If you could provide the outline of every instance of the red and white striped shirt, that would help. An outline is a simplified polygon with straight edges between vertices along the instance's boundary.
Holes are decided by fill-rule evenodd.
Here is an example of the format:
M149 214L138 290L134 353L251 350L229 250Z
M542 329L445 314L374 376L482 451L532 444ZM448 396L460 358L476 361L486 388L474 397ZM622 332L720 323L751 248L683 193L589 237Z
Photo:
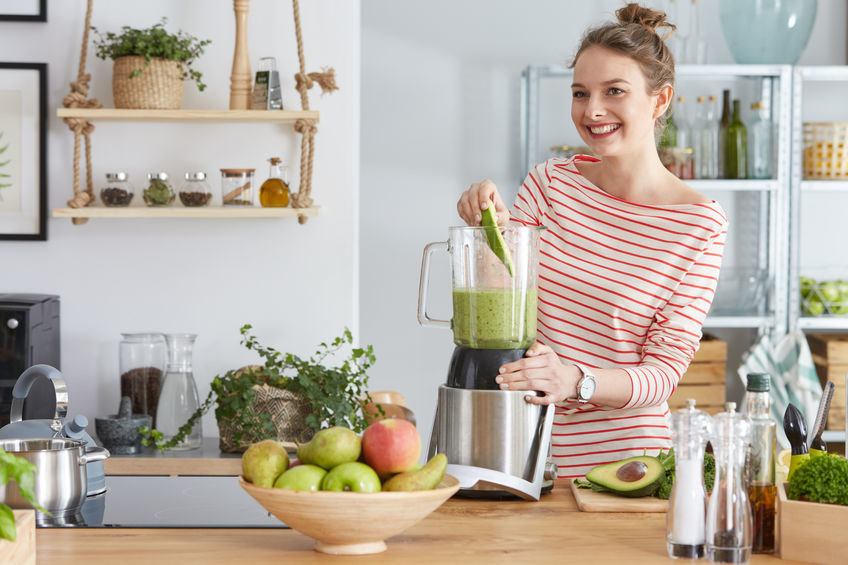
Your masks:
M632 396L620 409L568 402L557 405L551 449L561 478L581 477L594 466L645 453L653 456L670 447L668 396L672 394L698 348L703 323L713 299L726 238L727 218L717 202L675 205L643 205L622 200L595 186L577 170L574 160L597 160L584 155L568 159L551 159L535 167L524 181L511 212L511 220L521 224L548 227L541 235L537 340L553 348L563 362L595 368L622 368L631 376Z

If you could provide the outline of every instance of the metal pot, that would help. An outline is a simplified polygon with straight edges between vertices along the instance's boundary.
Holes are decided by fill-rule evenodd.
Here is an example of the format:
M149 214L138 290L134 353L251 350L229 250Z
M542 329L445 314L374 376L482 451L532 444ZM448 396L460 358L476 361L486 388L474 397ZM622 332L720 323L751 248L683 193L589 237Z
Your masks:
M0 447L7 452L23 458L36 466L39 470L35 473L34 494L38 503L53 514L59 514L76 511L85 502L87 490L87 477L86 464L93 461L100 461L109 457L109 451L100 447L90 447L80 440L64 438L56 438L40 439L0 439ZM16 482L10 481L6 486L5 503L13 508L31 508L30 504L21 496Z

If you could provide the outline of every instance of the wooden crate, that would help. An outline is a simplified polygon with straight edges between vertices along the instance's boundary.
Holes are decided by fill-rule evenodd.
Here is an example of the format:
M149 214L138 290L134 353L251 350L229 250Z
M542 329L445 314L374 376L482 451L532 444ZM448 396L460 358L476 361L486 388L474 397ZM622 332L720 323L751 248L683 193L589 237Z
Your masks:
M780 481L777 486L778 491L776 505L777 548L781 559L829 565L846 564L845 526L848 522L848 506L789 500L786 495L786 483Z
M846 394L846 374L848 374L848 334L808 334L807 338L820 381L823 387L829 380L834 383L835 389L827 422L826 429L833 430L845 430Z
M681 380L675 392L668 400L669 408L673 410L686 407L686 399L694 398L698 408L711 414L715 414L724 410L727 348L726 342L709 335L705 335L702 340L699 349Z
M0 563L11 565L36 565L36 523L34 510L13 510L16 528L16 540L13 542L0 538Z

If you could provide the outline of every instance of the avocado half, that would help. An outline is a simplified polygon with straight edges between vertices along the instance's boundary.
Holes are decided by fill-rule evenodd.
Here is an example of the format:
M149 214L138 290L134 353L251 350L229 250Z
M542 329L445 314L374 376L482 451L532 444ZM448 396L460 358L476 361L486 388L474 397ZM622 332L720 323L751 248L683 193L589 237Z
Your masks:
M617 462L601 465L593 468L586 474L586 479L609 490L618 495L628 497L638 497L651 495L658 487L665 477L665 471L663 466L657 458L650 456L639 456L625 459Z

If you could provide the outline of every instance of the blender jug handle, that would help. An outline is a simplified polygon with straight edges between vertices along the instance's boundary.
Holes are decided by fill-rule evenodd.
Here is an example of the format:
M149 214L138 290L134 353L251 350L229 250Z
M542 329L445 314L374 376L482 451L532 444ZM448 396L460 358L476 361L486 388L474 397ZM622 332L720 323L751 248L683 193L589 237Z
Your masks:
M430 260L433 253L438 250L448 252L448 242L431 242L426 245L424 250L420 278L419 289L418 312L418 320L421 325L427 327L440 327L451 328L451 321L441 319L433 318L428 314L426 309L427 291L429 287Z

